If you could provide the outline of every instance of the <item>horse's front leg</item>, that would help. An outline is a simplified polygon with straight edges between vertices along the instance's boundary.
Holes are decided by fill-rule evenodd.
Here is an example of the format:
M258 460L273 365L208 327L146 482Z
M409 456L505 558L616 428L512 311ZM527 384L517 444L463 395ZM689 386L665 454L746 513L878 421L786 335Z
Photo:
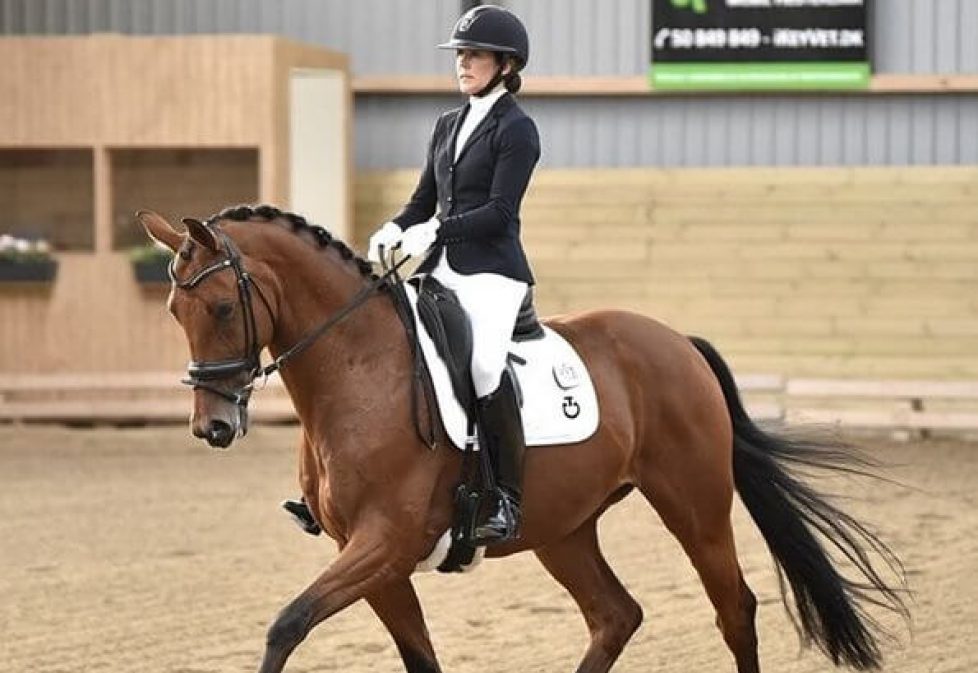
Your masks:
M290 655L316 625L358 600L379 591L397 581L405 581L413 568L414 560L397 553L398 541L384 536L385 526L375 526L355 532L331 566L325 571L304 591L280 612L268 632L265 652L259 673L280 673Z
M438 665L418 599L411 581L406 578L388 585L366 597L368 602L391 634L398 649L407 673L440 673L441 669Z
M313 517L323 530L332 538L339 539L335 527L329 522L325 522L320 506L320 476L323 472L323 468L309 436L303 427L302 435L298 451L299 483L303 499Z

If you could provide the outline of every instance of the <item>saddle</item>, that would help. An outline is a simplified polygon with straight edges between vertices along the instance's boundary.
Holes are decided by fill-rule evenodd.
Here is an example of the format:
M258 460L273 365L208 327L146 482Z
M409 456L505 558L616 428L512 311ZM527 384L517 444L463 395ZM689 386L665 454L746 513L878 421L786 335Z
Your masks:
M408 282L412 283L418 291L417 312L439 355L446 364L454 393L462 407L471 414L475 401L470 372L473 347L472 331L468 318L455 293L431 275L413 276ZM513 342L523 342L542 339L545 335L534 308L532 298L532 288L528 288L518 313L512 336ZM514 383L519 384L515 372L511 371ZM506 365L511 368L511 361Z

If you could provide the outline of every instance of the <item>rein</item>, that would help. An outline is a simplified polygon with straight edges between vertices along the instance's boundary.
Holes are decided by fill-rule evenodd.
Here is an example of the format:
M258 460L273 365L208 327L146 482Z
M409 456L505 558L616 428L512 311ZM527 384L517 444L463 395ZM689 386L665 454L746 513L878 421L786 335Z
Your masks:
M392 278L396 279L394 283L400 285L400 279L397 273L400 267L408 261L409 257L405 257L388 269L385 263L385 272L359 291L347 304L301 339L269 364L260 370L257 376L266 377L279 370L290 359L304 350L331 328L363 304L371 295Z
M243 267L241 255L236 246L226 233L218 228L217 232L224 244L227 256L184 281L177 280L175 273L176 258L171 262L168 271L171 280L178 289L191 290L211 275L229 269L235 274L245 331L246 351L243 358L217 361L191 361L188 367L188 378L181 381L185 385L209 391L237 405L244 414L257 379L264 379L280 369L291 359L305 350L320 337L367 301L375 291L394 278L399 282L398 269L411 258L405 257L392 266L384 265L385 272L363 288L345 305L267 365L262 367L260 359L261 346L258 342L257 327L252 300L251 287L255 289L271 317L271 306L260 287ZM210 383L230 378L242 373L249 373L250 381L236 390L226 391Z

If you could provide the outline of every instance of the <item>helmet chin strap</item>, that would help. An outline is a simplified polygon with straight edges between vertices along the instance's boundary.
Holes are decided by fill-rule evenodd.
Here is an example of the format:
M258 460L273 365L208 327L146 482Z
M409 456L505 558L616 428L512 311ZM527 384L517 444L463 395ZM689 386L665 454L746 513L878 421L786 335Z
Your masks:
M487 95L493 91L499 83L503 81L504 77L503 71L505 66L500 65L494 75L486 85L481 90L474 94L475 97L481 98Z

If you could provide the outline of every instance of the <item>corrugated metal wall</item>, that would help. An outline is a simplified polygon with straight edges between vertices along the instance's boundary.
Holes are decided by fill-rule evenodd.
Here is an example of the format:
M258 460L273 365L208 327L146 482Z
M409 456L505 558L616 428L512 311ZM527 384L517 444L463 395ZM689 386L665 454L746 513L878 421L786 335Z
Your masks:
M794 165L810 166L909 165L978 165L978 96L946 96L939 98L913 95L863 96L758 96L558 99L536 97L524 99L520 104L535 118L543 139L542 167L627 166L681 166ZM433 110L450 108L456 102L444 97L398 97L396 107L388 96L361 96L357 102L356 153L359 168L374 169L418 167L422 161L435 116Z
M543 0L512 0L501 4L510 8L523 19L532 38L531 67L533 73L547 75L632 75L643 74L647 71L650 56L651 0Z
M202 0L0 0L0 34L116 32L142 34L233 33L273 33L351 54L354 71L359 74L444 73L447 61L444 53L433 50L432 45L442 40L458 16L459 0Z
M978 73L978 3L973 0L874 0L874 15L872 32L874 61L878 72L909 73Z
M547 74L603 75L644 74L650 59L649 29L651 16L651 0L510 0L498 3L509 7L524 19L534 42L534 73ZM870 30L872 59L875 71L882 73L949 73L978 72L978 3L974 0L870 0Z
M544 166L654 166L978 164L978 95L916 96L804 95L526 99L523 104L536 116L545 143ZM0 0L0 33L79 33L105 31L138 33L271 32L350 53L357 74L447 73L451 58L431 47L446 37L458 13L459 0L291 0L273 3L266 0ZM543 75L638 75L647 71L650 0L509 0L504 3L523 17L533 38L531 72ZM871 32L875 71L887 73L978 73L978 0L877 0L871 6ZM357 166L363 170L418 166L436 111L455 105L455 96L363 96L357 99Z
M460 0L133 0L0 0L0 33L70 33L107 32L170 34L228 32L271 32L350 53L355 73L444 73L446 59L431 48L448 34L459 12ZM649 58L650 0L497 0L523 18L533 38L533 71L538 74L629 75L645 73ZM978 72L978 3L974 0L874 0L871 22L872 49L875 71L887 73L945 73Z

